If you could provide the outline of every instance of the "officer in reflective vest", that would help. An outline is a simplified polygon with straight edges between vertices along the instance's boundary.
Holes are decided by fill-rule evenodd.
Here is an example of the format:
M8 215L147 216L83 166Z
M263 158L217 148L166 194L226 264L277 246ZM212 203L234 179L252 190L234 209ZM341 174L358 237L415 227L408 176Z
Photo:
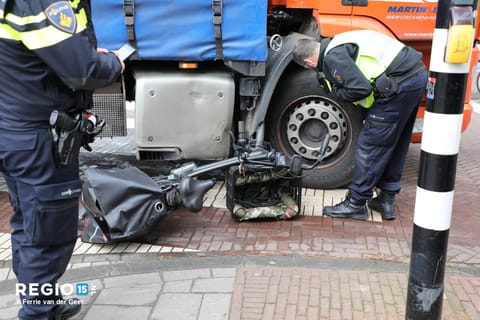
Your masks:
M92 90L114 83L120 76L124 66L117 56L104 49L96 49L96 40L89 17L89 8L87 0L67 1L39 0L0 0L0 168L7 185L13 212L11 219L12 267L18 281L17 288L21 304L18 316L20 320L37 320L68 319L80 311L80 305L73 300L62 300L57 282L65 270L72 254L77 237L78 219L78 201L81 190L79 175L78 158L70 164L63 165L58 162L49 124L49 117L53 110L74 113L91 107Z
M363 127L358 138L356 149L353 180L349 186L345 200L333 206L323 207L323 214L331 217L350 218L361 220L368 220L367 201L370 208L381 213L384 219L395 219L395 195L399 193L401 188L400 181L419 104L426 87L427 75L421 53L384 34L369 30L358 30L338 34L331 38L325 38L319 42L309 39L299 39L292 51L294 61L305 68L313 69L323 75L326 85L331 91L331 95L338 100L355 104L366 108L366 116ZM374 187L380 189L380 194L372 200Z

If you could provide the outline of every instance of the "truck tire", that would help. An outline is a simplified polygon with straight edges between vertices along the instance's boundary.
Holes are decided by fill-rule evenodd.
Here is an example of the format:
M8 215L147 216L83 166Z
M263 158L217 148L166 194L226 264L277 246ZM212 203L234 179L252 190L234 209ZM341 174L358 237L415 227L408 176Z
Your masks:
M320 144L328 131L331 136L324 161L313 170L304 172L303 184L308 187L315 188L337 188L346 186L352 179L354 164L355 148L364 117L364 110L351 104L340 103L334 100L320 85L314 72L307 70L298 70L283 77L284 79L277 87L271 102L267 119L267 132L269 140L275 150L280 151L290 157L296 154L302 156L304 164L311 164L316 160Z

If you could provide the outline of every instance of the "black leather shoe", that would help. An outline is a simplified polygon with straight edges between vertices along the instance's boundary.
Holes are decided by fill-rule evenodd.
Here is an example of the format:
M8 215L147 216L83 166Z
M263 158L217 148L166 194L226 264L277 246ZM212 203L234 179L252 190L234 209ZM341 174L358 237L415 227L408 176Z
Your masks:
M323 214L327 216L338 218L351 218L357 220L367 220L369 216L368 215L368 211L364 200L359 200L353 199L348 193L344 201L343 201L333 206L325 206L323 209Z
M395 196L386 194L385 192L381 192L379 196L372 199L368 201L368 207L373 210L378 212L382 214L382 219L387 220L393 220L396 218L395 211Z
M77 315L80 312L81 308L81 302L79 299L75 298L69 298L68 300L64 300L64 304L59 304L57 308L55 310L55 314L53 318L55 320L64 320L71 319Z

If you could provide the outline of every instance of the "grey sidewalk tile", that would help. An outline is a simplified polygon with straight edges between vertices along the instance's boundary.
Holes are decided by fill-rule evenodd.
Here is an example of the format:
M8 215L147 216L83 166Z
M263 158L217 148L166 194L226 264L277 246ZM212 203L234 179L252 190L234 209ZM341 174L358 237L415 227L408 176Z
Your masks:
M10 269L11 268L0 268L0 281L6 280L8 276Z
M199 315L198 320L225 320L229 318L229 314L231 299L231 294L206 294L204 295Z
M105 288L123 287L130 286L134 286L146 284L151 284L156 283L160 288L162 281L159 273L148 273L146 274L135 274L123 276L118 276L114 277L104 278Z
M91 265L91 263L89 262L85 262L81 263L75 263L71 265L71 269L75 269L82 268L90 267Z
M164 271L163 274L163 280L166 281L187 280L188 279L211 278L211 270L207 268L203 269L182 270L176 271Z
M18 297L14 294L9 294L7 295L0 295L0 318L1 320L12 319L16 319L18 311L20 307L20 302Z
M8 272L7 280L17 279L16 278L16 276L12 269L11 269L9 273Z
M193 281L191 280L180 280L178 281L171 281L164 283L163 289L162 292L169 293L189 293L192 286Z
M148 320L151 309L150 307L132 307L110 306L101 306L93 305L82 320L133 320Z
M232 292L235 280L232 276L228 278L224 278L202 279L198 279L193 282L192 292L219 293L227 293Z
M15 294L15 290L17 281L14 277L14 279L9 279L0 282L0 294L3 295ZM10 274L13 274L13 272L10 272Z
M0 319L3 320L16 320L19 308L18 306L11 306L13 307L1 308L0 309Z
M153 311L151 319L154 320L197 320L197 315L200 309L203 297L202 294L161 294Z
M236 275L236 268L213 268L212 271L213 277L235 277Z
M102 261L104 262L92 262L92 267L96 267L101 266L110 265L110 262L106 261Z
M144 306L152 304L155 302L157 297L160 292L161 288L158 284L154 284L150 285L142 284L144 285L132 286L128 287L128 286L106 289L101 290L100 294L95 301L95 305L113 305L136 306Z
M0 308L3 308L14 305L20 305L20 301L18 297L13 293L12 294L4 295L0 295Z

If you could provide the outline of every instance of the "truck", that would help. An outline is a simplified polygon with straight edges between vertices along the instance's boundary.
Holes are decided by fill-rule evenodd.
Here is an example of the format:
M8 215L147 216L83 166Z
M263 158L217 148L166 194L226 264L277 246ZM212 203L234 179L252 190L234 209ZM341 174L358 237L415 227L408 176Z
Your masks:
M392 1L378 0L189 0L168 1L162 0L92 1L91 13L99 47L116 50L127 42L138 50L126 61L126 68L120 81L114 86L95 92L94 97L95 110L110 123L110 135L125 135L125 106L127 101L135 104L135 136L136 155L139 160L168 161L179 162L189 160L214 161L234 156L238 149L246 146L252 149L268 147L281 152L290 158L298 154L306 164L315 163L320 145L328 134L329 142L322 163L303 177L303 184L312 188L335 188L345 186L351 181L354 163L355 146L365 113L363 108L335 100L318 82L316 73L300 67L293 62L291 52L297 39L308 37L316 39L333 36L341 32L360 29L376 30L396 38L423 53L424 61L428 68L438 1L432 0ZM470 103L471 71L466 92L462 130L467 129L473 109ZM419 109L411 142L420 142L425 99ZM478 49L474 45L470 61L470 71L474 68L478 58Z

